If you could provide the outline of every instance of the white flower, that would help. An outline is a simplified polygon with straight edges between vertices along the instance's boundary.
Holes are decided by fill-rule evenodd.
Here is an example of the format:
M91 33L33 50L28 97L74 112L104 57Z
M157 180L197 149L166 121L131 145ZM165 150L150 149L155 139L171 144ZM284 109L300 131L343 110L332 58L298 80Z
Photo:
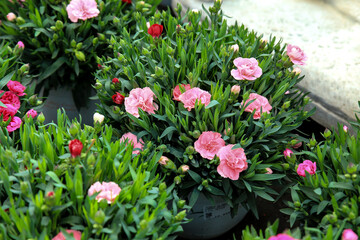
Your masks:
M104 119L104 115L103 115L99 113L94 113L93 118L93 119L95 123L98 122L101 124L102 123Z

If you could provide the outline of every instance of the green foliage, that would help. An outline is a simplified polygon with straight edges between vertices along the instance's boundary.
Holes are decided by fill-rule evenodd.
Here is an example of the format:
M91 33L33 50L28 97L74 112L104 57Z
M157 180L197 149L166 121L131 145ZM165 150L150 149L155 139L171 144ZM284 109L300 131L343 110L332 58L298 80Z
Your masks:
M291 187L292 202L288 202L288 208L281 211L290 215L290 221L292 225L296 221L307 222L309 227L313 227L322 231L326 231L331 227L334 234L334 239L338 239L344 229L351 229L359 234L360 224L359 209L358 205L359 199L359 185L360 179L359 175L360 153L360 136L358 131L356 136L351 135L340 125L338 125L337 133L333 128L332 134L331 132L324 133L325 141L315 144L308 144L304 151L297 153L300 159L294 163L290 163L290 170L288 175L293 182L298 183ZM297 165L306 159L316 162L317 172L311 176L307 171L305 177L296 176Z
M97 68L97 56L105 55L108 52L106 39L113 35L117 35L125 27L131 32L135 31L133 26L138 16L153 14L161 0L145 0L142 5L139 0L129 4L116 0L105 0L97 1L100 13L97 17L85 20L80 20L75 23L69 20L66 8L70 0L63 1L43 0L28 0L23 2L13 1L1 1L0 5L3 15L2 23L0 27L0 37L11 41L15 43L20 40L24 42L25 46L23 61L31 64L32 72L38 76L38 88L44 87L45 91L60 86L65 86L77 92L74 95L76 104L80 105L86 103L93 80L92 72ZM8 12L12 12L18 17L12 22L8 21L5 16Z
M138 155L132 154L132 147L113 139L112 132L112 127L106 125L101 127L98 134L92 127L84 125L81 129L79 122L70 122L65 115L58 112L58 126L52 123L47 125L33 123L30 117L22 127L20 132L21 138L19 148L0 146L0 200L1 204L0 213L0 231L1 239L50 239L64 229L74 229L82 232L82 239L174 239L174 233L182 230L180 224L185 222L184 214L178 206L179 198L173 192L174 185L167 186L156 172L158 158L161 156L161 152L156 152L149 145ZM120 186L121 191L112 204L104 200L99 202L95 199L96 195L88 196L88 188L97 181L114 182ZM71 139L79 139L83 144L81 155L76 157L71 156L68 145ZM79 130L75 134L71 134L69 129L71 125ZM51 191L55 195L48 195Z
M178 184L182 196L189 196L195 202L200 190L210 198L212 194L223 196L230 206L237 208L238 204L243 204L257 215L254 198L259 196L269 200L274 200L269 194L276 194L267 186L272 180L282 178L281 151L297 135L290 133L315 111L307 112L303 109L308 101L294 86L304 78L292 72L292 65L284 51L285 47L273 37L267 41L240 25L228 26L220 11L219 1L208 11L204 9L208 16L203 20L201 13L189 12L181 16L181 6L178 10L178 17L174 17L168 12L157 13L152 17L143 17L136 23L136 34L128 33L124 28L121 39L111 39L109 43L114 50L114 58L103 57L101 64L103 68L97 72L97 94L101 102L100 110L121 133L134 132L140 138L161 144L167 150L165 154L177 165L172 170L174 179ZM230 181L221 177L216 170L219 162L217 158L210 161L202 158L192 148L199 135L205 131L220 132L227 144L233 144L244 149L249 163L249 168L241 173L239 181ZM137 118L126 112L125 106L113 103L112 96L118 92L127 97L132 89L150 87L156 97L155 101L159 108L151 115L139 109L140 118ZM179 102L173 100L173 89L180 84L189 84L207 91L211 94L211 103L207 106L198 103L193 110L189 111ZM246 58L255 57L263 71L262 76L254 81L237 81L229 74L233 68L233 60L240 56ZM253 120L253 113L247 113L241 102L248 99L249 93L257 93L267 97L273 109L269 114L263 113L261 119ZM160 38L153 38L147 31L147 23L164 25L164 32ZM181 174L175 169L185 164L190 166L189 174ZM238 85L242 88L240 94L231 93L232 85ZM273 175L265 174L268 167L281 172ZM233 44L239 44L239 52L230 49ZM112 78L117 78L120 83L112 82Z

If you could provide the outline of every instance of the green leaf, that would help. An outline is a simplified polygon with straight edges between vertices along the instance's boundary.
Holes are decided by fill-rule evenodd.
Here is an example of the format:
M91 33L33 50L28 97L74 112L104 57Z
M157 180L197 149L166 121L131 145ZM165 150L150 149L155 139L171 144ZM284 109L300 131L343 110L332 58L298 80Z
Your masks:
M55 72L66 62L66 57L60 57L49 67L44 72L39 78L40 81L45 79L52 75Z
M191 176L194 181L200 184L202 180L201 176L195 172L191 170L188 170L189 175Z
M49 172L46 172L46 176L47 175L52 179L54 180L56 184L54 184L55 186L60 187L66 189L68 188L63 184L55 173L51 171L47 171Z
M0 84L0 89L4 89L2 88L10 81L13 76L15 72L14 70L13 72L12 72L8 74L3 78L1 79Z
M317 214L320 214L326 207L330 202L328 201L323 201L318 205Z
M174 131L178 130L173 126L170 126L165 129L160 137L160 139L166 136Z
M197 201L200 194L200 191L196 188L194 188L193 192L191 194L189 202L189 206L191 207L195 206L194 205Z
M217 105L221 103L217 102L219 101L213 100L204 108L207 109L212 108L212 107Z
M348 182L344 183L346 182L330 182L328 187L331 188L345 189L350 190L355 190L353 185L351 184L353 183Z
M225 195L223 191L213 186L209 185L208 186L206 189L211 193L215 195L222 196L224 196Z
M280 179L286 176L284 175L286 174L257 174L247 180L252 181L266 181L271 180Z

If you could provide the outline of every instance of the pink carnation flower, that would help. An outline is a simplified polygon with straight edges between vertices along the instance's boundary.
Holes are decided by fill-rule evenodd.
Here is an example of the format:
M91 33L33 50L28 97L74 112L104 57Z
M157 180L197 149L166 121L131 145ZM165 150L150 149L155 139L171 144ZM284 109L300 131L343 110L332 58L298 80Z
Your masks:
M234 65L235 65L237 69L235 69L231 70L231 75L237 80L254 80L258 78L262 75L262 70L258 65L258 61L254 58L243 58L239 57L239 58L234 59Z
M291 157L291 156L293 153L293 151L287 148L287 150L286 148L284 152L283 153L285 158L287 158Z
M312 162L309 160L304 160L304 162L298 165L297 172L299 176L307 177L306 176L305 170L306 171L311 175L315 174L316 170L316 162Z
M183 93L180 90L180 86L178 85L174 88L173 93L173 97L174 97L173 99L177 101L180 101L179 96ZM190 89L191 89L191 88L190 84L181 84L181 85L185 90L184 92Z
M72 230L66 230L67 233L72 234L75 240L81 240L81 233L80 231ZM62 232L60 232L53 238L51 239L53 240L66 240L66 239Z
M248 168L248 164L246 161L246 156L243 148L232 149L234 145L235 144L230 144L226 146L221 148L216 155L220 158L220 163L218 167L217 166L217 171L221 176L225 178L229 178L232 180L238 180L239 178L240 173Z
M25 114L28 118L29 117L35 118L37 115L38 114L36 110L32 109L31 109Z
M10 118L8 117L13 117L17 112L18 109L11 104L5 104L6 108L0 106L0 116L4 117L3 118L3 122L4 120L5 122Z
M8 87L10 91L14 92L17 96L22 96L27 95L24 92L26 88L26 87L21 84L21 83L17 81L13 81L11 80L7 83L7 87Z
M71 1L66 8L68 15L69 19L73 22L78 22L78 19L85 20L92 18L97 17L100 12L97 7L97 4L95 0L71 0Z
M129 97L125 97L125 110L129 113L138 118L140 116L138 111L138 107L139 108L146 112L150 114L155 114L154 110L158 110L158 106L153 102L154 100L154 94L150 88L148 87L144 87L146 88L136 88L130 91Z
M120 142L125 142L127 138L128 140L129 141L125 144L132 144L134 149L132 153L134 154L138 154L141 152L139 151L143 149L143 143L144 143L142 139L138 139L140 140L138 142L137 136L129 132L128 132L121 137ZM134 150L136 149L141 149L139 150Z
M273 236L269 238L267 239L269 240L296 240L296 239L286 234L280 233L282 234L275 235L277 236Z
M23 42L22 41L18 41L17 46L19 47L17 48L24 49L25 47L25 46Z
M6 128L7 128L7 130L9 133L15 131L15 130L20 128L22 122L20 118L15 116L12 116L11 120Z
M195 87L195 88L190 89L185 92L179 96L179 100L183 103L185 108L187 108L188 111L192 111L190 110L195 107L196 100L200 105L200 103L205 105L206 106L210 103L211 95L209 92L202 90L199 88Z
M297 46L288 44L287 47L287 54L292 62L295 64L301 65L305 65L305 61L307 60L307 57L305 53Z
M199 136L198 140L194 143L194 147L197 152L200 153L201 157L211 160L212 160L221 148L225 146L225 141L221 138L221 134L216 132L208 131L203 133Z
M12 12L11 12L6 15L8 16L6 16L8 21L14 21L16 19L16 15Z
M6 91L2 96L0 99L3 104L10 104L16 108L17 110L19 109L21 104L20 101L19 97L13 92L9 91ZM0 90L0 94L4 92L5 91Z
M245 109L246 112L250 112L251 114L255 109L255 113L253 117L254 119L258 119L261 117L261 113L264 112L270 113L272 107L269 103L267 98L255 93L251 93L249 96L249 98L244 104L242 101L241 105L244 106L246 106L248 102L255 99L255 101L254 101L248 105Z
M351 229L345 229L342 234L342 236L341 240L358 240L358 235Z
M97 182L92 185L91 186L88 191L88 195L91 196L96 193L99 193L96 197L95 199L99 201L99 202L104 199L107 200L108 204L112 203L119 194L121 190L121 188L116 183L112 182L105 182L99 183L101 182Z

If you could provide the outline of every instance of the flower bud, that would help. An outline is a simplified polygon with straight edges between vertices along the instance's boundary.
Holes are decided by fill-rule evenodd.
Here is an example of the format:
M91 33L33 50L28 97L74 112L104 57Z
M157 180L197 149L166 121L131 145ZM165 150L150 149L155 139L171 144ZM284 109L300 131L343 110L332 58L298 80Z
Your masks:
M90 166L94 166L96 162L95 156L91 153L88 157L87 160L87 165Z
M348 128L345 124L343 127L343 130L346 134L348 132Z
M72 123L69 129L70 134L73 136L74 136L79 132L79 128L78 128L77 124Z
M293 69L292 72L293 73L296 75L300 75L301 71L301 69L297 67Z
M288 149L284 149L286 150L283 152L285 158L290 158L293 153L293 151L287 148Z
M143 230L147 228L148 226L148 222L144 219L140 221L140 228Z
M76 45L76 49L79 50L81 49L83 44L81 42Z
M100 90L103 86L100 82L97 81L95 84L95 88L96 90Z
M167 186L165 182L161 182L163 183L160 183L159 187L159 191L162 192L166 191Z
M43 113L40 113L37 117L37 121L41 124L45 121L45 117Z
M231 88L231 93L235 95L238 95L239 94L241 89L239 85L233 85Z
M101 41L105 41L106 39L104 34L98 33L97 35L99 40Z
M286 109L290 107L290 105L291 101L286 101L282 106L283 109Z
M325 129L324 133L324 137L327 138L329 138L331 135L332 134L330 130L329 129Z
M163 75L163 69L159 67L155 66L155 75L158 77L162 77Z
M62 30L64 26L62 21L61 20L57 20L55 24L56 28L58 31Z
M201 134L199 130L196 130L192 132L192 136L195 138L199 138Z
M189 170L189 166L187 165L181 165L179 168L179 172L183 174L184 174Z
M96 37L94 38L93 38L92 42L94 46L98 44L98 38Z
M86 61L86 59L85 54L81 51L77 51L76 49L75 54L76 58L80 61Z
M264 170L268 171L264 174L272 174L273 172L271 168L267 168Z
M238 52L239 50L239 45L237 44L235 44L231 46L230 45L230 49L235 52Z
M21 17L17 17L16 19L16 23L19 25L25 24L25 20Z
M189 155L194 154L195 150L193 146L188 146L185 151L186 151L187 155L188 153Z
M28 191L28 183L26 182L21 181L20 184L21 193L25 195L27 195Z
M71 47L75 48L77 43L76 42L73 38L70 43Z
M101 114L96 112L97 113L94 113L93 117L94 123L97 123L97 121L100 125L104 120L104 115Z
M180 221L184 219L186 216L186 210L184 210L180 212L175 216L175 220L177 221Z
M179 200L177 203L177 207L181 209L182 208L185 206L186 201L184 200Z
M206 189L209 185L208 184L208 180L204 180L203 179L202 184Z
M99 224L103 224L104 221L106 216L105 217L105 213L101 210L98 210L95 214L94 218L95 222L97 222Z
M301 207L301 203L299 201L295 201L294 204L294 206L298 208Z
M161 156L158 162L160 164L166 166L170 160L165 156Z
M177 175L174 179L175 184L180 184L181 182L181 178L178 176Z
M347 167L347 172L350 174L354 174L355 173L357 169L357 165L353 164L355 163L350 162Z
M17 16L12 12L11 12L9 13L8 13L6 17L7 17L7 20L11 22L15 20Z
M312 147L315 147L317 144L317 142L315 138L311 138L309 144L310 142L310 146Z

